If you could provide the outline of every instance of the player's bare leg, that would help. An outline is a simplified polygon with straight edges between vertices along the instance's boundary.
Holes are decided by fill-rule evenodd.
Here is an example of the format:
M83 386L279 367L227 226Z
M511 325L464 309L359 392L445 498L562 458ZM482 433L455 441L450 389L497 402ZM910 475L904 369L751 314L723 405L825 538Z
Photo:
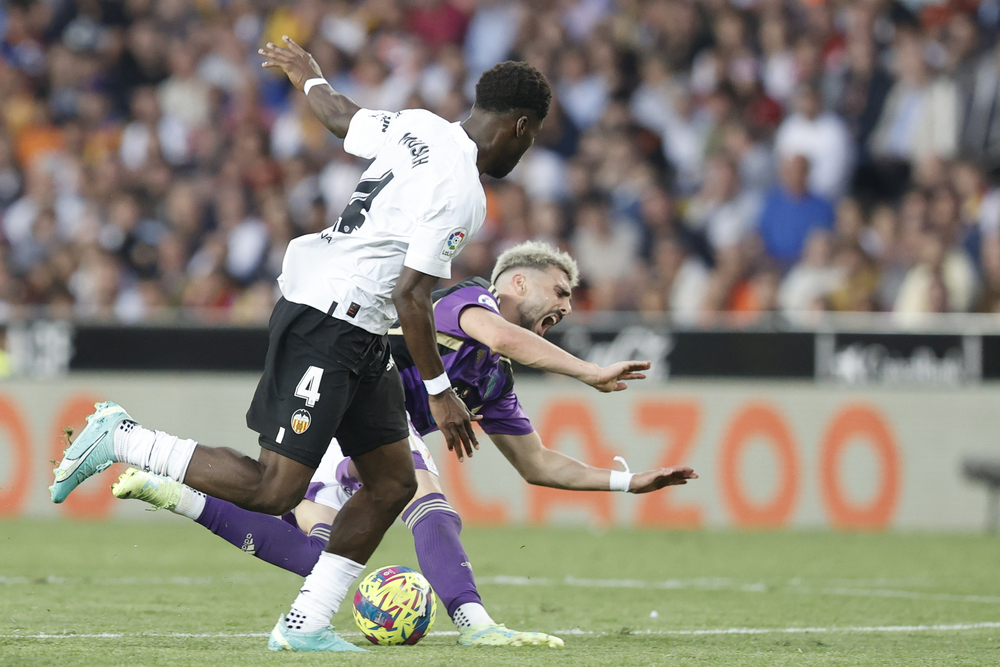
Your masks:
M327 505L304 499L296 508L292 522L243 510L229 503L198 493L178 482L131 468L112 489L116 497L138 499L190 518L245 552L287 570L307 577L326 546L330 528L339 512ZM471 563L461 542L461 520L444 495L437 475L420 466L416 470L417 492L402 513L403 520L413 533L415 548L421 567L460 632L458 643L466 645L517 646L530 644L557 647L563 644L558 638L544 633L509 630L492 619L483 605L476 586ZM344 488L357 488L357 471L352 466L345 469Z
M349 589L382 539L385 532L416 492L417 484L408 440L404 439L381 447L353 458L363 486L342 508L332 526L329 544L306 579L288 615L280 619L272 632L268 645L271 650L331 650L335 651L360 650L339 638L329 626L330 620L339 608Z
M328 533L330 528L334 522L339 511L325 505L305 499L295 508L295 521L300 530L305 533L311 534L316 526L323 526Z
M53 502L62 502L79 483L115 462L126 462L144 470L184 483L201 492L233 503L245 509L270 514L281 514L293 508L303 498L313 471L309 467L263 448L257 461L232 449L208 447L164 432L147 429L138 424L119 406L111 401L95 405L96 412L87 418L88 425L74 440L56 471L56 479L51 489Z
M407 440L401 440L358 456L351 456L358 473L362 486L343 507L332 526L330 542L327 551L362 563L366 562L377 547L385 533L416 493L417 485L412 456Z
M198 445L195 449L184 479L178 481L206 494L232 503L247 510L273 515L280 515L294 508L303 499L314 470L282 455L262 447L258 461L229 448L217 448Z

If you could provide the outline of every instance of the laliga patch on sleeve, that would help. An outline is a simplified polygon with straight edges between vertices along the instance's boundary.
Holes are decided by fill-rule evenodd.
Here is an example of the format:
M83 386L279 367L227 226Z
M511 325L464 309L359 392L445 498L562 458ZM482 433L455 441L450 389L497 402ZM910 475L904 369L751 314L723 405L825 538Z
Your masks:
M487 307L499 313L498 306L496 302L491 296L486 294L483 294L478 297L478 303Z
M464 228L457 228L450 233L439 256L443 260L449 259L456 255L464 242L468 236L468 230Z

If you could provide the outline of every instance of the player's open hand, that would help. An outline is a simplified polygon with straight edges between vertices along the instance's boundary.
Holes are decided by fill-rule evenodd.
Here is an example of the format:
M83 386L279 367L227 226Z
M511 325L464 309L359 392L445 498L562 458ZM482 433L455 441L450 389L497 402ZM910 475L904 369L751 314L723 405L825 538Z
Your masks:
M450 389L439 394L429 396L429 406L435 422L444 436L448 449L455 452L459 461L463 461L465 456L472 457L474 449L480 449L471 422L482 420L482 415L472 415L464 402Z
M598 367L593 376L583 380L601 392L608 392L621 391L627 388L626 381L643 379L647 376L641 372L649 369L652 364L648 361L624 361L605 367Z
M301 91L306 81L312 78L322 78L322 73L314 58L288 36L283 36L284 48L269 42L257 52L266 59L262 65L265 68L279 68L284 71L293 85Z
M629 493L647 493L669 486L686 484L688 479L697 479L698 475L689 467L676 467L672 468L664 468L635 474L631 479Z

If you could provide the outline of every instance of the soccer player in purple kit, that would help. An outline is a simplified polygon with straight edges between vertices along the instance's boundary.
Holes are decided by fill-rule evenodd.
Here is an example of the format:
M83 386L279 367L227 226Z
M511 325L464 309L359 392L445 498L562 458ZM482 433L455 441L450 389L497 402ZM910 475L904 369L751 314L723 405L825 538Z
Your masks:
M638 474L595 468L544 446L515 396L508 357L524 364L567 375L607 392L625 389L624 379L640 379L647 362L623 362L604 368L584 362L540 337L570 312L570 291L577 281L577 268L573 258L542 243L526 242L503 253L495 266L492 283L478 277L434 293L437 340L452 386L471 411L482 416L481 427L528 483L574 490L613 490L644 493L697 478L690 468L659 469ZM403 379L411 428L410 444L417 472L418 491L401 516L413 535L419 564L458 628L460 645L562 645L561 639L543 633L513 631L495 622L485 609L475 584L470 560L460 540L461 520L442 492L436 466L420 437L437 430L429 408L427 393L398 329L390 331L394 359ZM347 499L360 487L349 458L333 442L313 478L304 501L284 520L243 510L230 503L207 497L173 480L134 469L129 469L112 489L118 498L137 498L192 519L243 550L277 566L303 575L308 574L323 548L330 524Z

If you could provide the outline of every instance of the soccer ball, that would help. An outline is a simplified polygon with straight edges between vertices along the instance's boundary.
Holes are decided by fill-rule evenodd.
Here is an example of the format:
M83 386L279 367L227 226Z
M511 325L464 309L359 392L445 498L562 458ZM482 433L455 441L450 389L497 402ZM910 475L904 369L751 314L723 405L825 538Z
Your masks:
M362 634L375 645L414 645L430 631L435 619L436 597L429 583L423 575L409 568L401 566L390 566L372 572L362 580L354 597L353 616Z

